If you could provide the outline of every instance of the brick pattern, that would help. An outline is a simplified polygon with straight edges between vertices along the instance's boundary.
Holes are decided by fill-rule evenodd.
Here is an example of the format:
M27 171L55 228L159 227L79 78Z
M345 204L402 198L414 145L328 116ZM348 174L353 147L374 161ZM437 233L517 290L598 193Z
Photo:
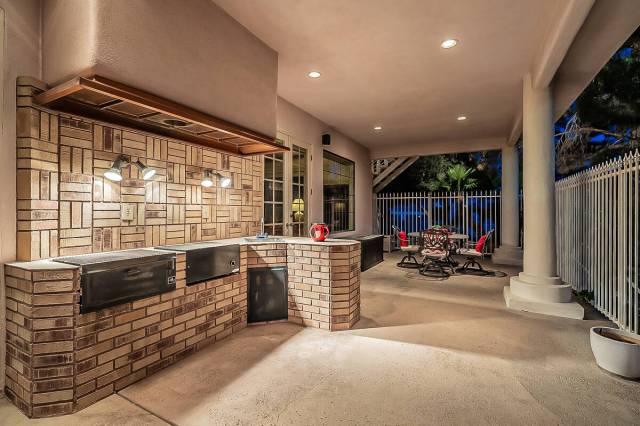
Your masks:
M69 413L82 409L216 341L220 340L245 327L247 323L246 247L241 247L241 273L187 287L185 279L185 254L178 254L176 290L159 295L85 314L79 314L79 279L78 270L32 272L9 266L7 272L7 381L6 394L28 417L44 417Z
M5 392L8 398L29 417L45 417L73 412L74 396L74 324L79 294L78 270L28 271L5 265L7 346L6 353L6 385Z
M262 216L263 178L262 156L237 157L181 142L48 110L32 104L32 97L45 87L33 79L20 78L18 83L17 139L18 208L18 260L34 260L62 255L69 255L252 235L259 229L256 219ZM142 180L136 167L125 167L122 182L112 182L102 176L121 153L155 168L157 173L150 182ZM213 169L232 178L232 188L203 188L200 183L204 169ZM123 215L128 210L132 215Z
M356 243L337 246L312 244L281 244L267 244L249 245L247 249L247 268L263 267L288 266L288 313L289 321L306 326L335 331L349 329L359 320L360 288L360 244Z

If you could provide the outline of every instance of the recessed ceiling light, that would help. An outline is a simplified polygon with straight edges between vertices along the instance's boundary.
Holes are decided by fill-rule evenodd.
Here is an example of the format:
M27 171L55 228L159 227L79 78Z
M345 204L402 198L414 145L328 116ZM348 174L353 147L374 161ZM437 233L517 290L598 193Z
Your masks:
M321 75L321 73L317 71L312 71L308 73L308 76L312 78L319 78Z
M375 126L373 129L376 131L380 131L382 130L382 126L378 125L379 126Z
M463 121L467 119L467 117L463 115L459 116L457 118L458 121Z
M441 47L445 49L449 49L454 47L458 44L458 40L454 39L446 39L441 43Z

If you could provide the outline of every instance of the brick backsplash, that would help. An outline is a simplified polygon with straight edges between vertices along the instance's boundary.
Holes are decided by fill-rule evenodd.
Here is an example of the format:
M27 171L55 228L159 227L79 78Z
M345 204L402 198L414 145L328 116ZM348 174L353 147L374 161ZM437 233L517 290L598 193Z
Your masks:
M262 217L263 187L263 173L262 156L238 157L143 132L131 130L46 109L32 103L32 97L44 88L43 84L30 78L19 78L18 83L17 137L17 244L18 260L33 260L51 257L251 235L258 231L257 218ZM151 181L143 181L135 167L124 167L122 182L112 182L102 176L119 154L129 155L133 161L140 160L158 171ZM212 169L232 177L232 188L217 187L205 188L200 185L204 169ZM120 219L123 207L133 210L133 220Z

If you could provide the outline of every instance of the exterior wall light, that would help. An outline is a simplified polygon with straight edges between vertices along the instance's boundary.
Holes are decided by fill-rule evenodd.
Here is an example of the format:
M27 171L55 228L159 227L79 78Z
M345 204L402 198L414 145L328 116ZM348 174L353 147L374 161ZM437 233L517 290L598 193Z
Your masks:
M114 161L111 168L104 172L104 176L108 179L112 181L118 182L122 180L121 169L129 163L128 159L125 156L121 155Z
M210 170L204 170L203 175L203 180L202 178L201 184L203 187L208 188L213 186L212 173Z
M108 179L112 181L119 182L123 179L121 171L123 167L133 164L139 169L143 180L149 180L156 174L156 170L153 168L145 165L139 160L134 163L131 163L129 158L124 155L120 155L114 162L111 168L104 172L104 176Z
M214 172L210 170L204 170L203 174L203 178L201 182L201 186L208 188L213 186L213 177L219 178L218 179L221 187L226 188L230 186L232 182L231 178L224 176L218 172Z
M216 173L217 177L218 176L221 187L226 188L230 186L232 182L231 178L230 177L226 177L220 174L221 173Z
M145 165L139 160L134 163L136 167L140 170L140 173L143 179L144 180L148 180L152 178L156 173L156 170L153 168Z

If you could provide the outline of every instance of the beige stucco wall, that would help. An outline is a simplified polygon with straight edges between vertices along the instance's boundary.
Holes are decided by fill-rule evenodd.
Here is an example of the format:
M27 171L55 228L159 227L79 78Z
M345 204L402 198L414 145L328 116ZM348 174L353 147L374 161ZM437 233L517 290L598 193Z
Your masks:
M276 128L277 53L239 24L210 0L43 0L43 79L50 84L62 82L76 75L98 74L156 94L270 136L275 136Z
M0 7L4 12L4 38L0 40L2 48L0 55L0 69L2 69L2 83L0 87L2 103L0 118L1 131L0 138L0 181L2 185L0 192L0 249L0 264L15 260L16 252L16 176L15 172L16 150L16 78L24 74L40 78L40 0L0 0ZM0 272L0 389L4 389L5 329L4 272ZM0 23L0 33L2 28L2 23Z
M331 128L325 123L282 98L279 96L277 110L278 130L309 146L311 150L312 159L311 166L311 183L312 193L311 197L310 222L323 222L323 188L322 159L323 147L320 136L324 133L331 133L331 145L325 148L336 154L354 161L356 170L355 183L356 187L355 202L355 231L336 234L340 236L347 236L353 234L363 234L372 232L372 178L370 170L370 154L368 149Z

